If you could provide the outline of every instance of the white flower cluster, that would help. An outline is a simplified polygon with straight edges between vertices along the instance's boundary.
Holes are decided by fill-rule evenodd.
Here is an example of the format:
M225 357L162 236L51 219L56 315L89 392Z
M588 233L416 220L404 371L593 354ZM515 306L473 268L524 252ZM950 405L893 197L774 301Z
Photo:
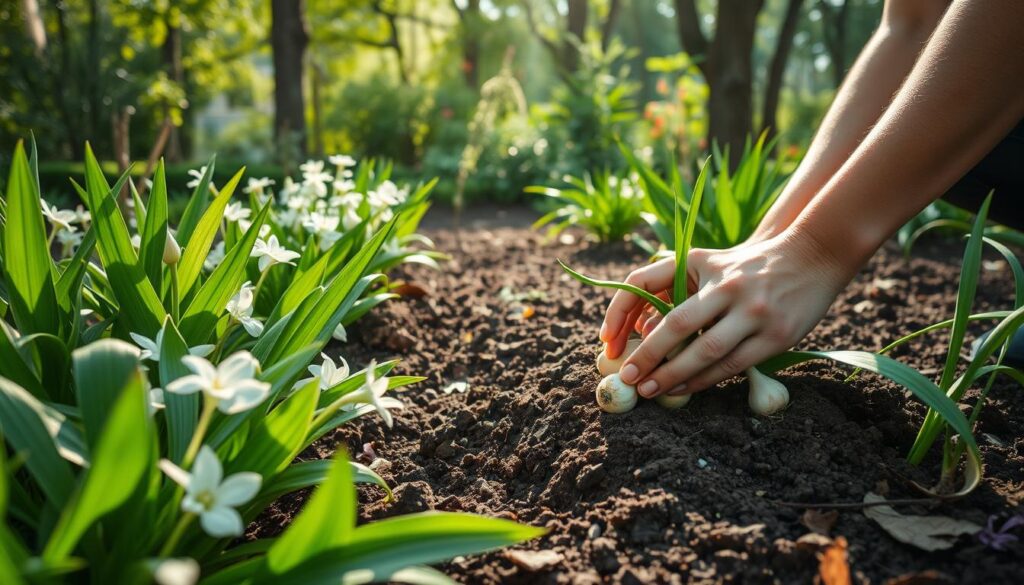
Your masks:
M49 238L51 245L54 240L61 245L61 256L65 257L71 255L81 243L91 221L91 214L80 205L75 210L61 209L50 205L46 200L41 198L42 213L51 225L51 229Z

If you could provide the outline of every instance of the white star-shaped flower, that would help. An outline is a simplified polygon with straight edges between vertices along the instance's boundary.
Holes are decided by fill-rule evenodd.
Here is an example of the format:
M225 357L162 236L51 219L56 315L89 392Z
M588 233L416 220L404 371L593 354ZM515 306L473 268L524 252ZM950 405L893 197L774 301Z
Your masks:
M140 360L149 360L159 362L164 335L164 330L160 329L157 334L155 339L151 339L139 334L132 332L128 333L131 338L141 349ZM205 344L189 348L188 353L194 356L205 357L212 353L215 345Z
M251 409L265 400L269 394L272 385L254 378L260 363L247 351L241 351L233 354L216 366L204 358L196 356L185 356L181 362L194 373L183 377L167 384L166 391L178 394L190 394L201 391L208 397L216 401L218 410L226 414L235 414Z
M339 357L342 366L338 367L331 358L322 352L323 363L319 365L309 365L308 370L313 376L298 381L294 387L299 388L314 380L319 380L319 387L321 391L327 390L339 384L349 377L350 371L348 364L343 358Z
M162 471L172 480L186 489L181 504L182 510L199 516L202 529L212 537L219 538L241 535L244 528L241 516L235 508L247 503L257 495L262 484L262 476L253 472L240 472L223 479L223 466L212 449L204 445L199 451L190 473L182 469L167 459L161 460L159 465Z
M48 204L46 200L41 198L40 201L43 215L51 222L56 229L72 232L76 231L77 228L72 224L78 221L79 217L75 211L71 210L62 210Z
M243 206L241 202L234 202L225 207L224 218L229 222L236 222L247 219L251 216L251 209Z
M251 253L251 257L258 258L258 267L261 273L265 271L272 266L279 263L294 265L293 261L301 256L299 253L287 249L280 245L276 235L272 235L265 240L261 239L257 239Z
M383 396L389 389L388 379L384 377L377 379L375 376L376 362L372 360L366 369L366 379L363 385L359 389L344 396L341 401L343 408L349 409L361 404L371 405L377 412L388 427L393 426L393 417L389 409L394 408L404 408L403 404L396 399Z
M258 337L262 332L264 327L262 322L258 319L253 317L254 305L255 300L254 289L250 281L246 281L235 295L227 302L226 309L232 319L241 324L248 334L254 337Z

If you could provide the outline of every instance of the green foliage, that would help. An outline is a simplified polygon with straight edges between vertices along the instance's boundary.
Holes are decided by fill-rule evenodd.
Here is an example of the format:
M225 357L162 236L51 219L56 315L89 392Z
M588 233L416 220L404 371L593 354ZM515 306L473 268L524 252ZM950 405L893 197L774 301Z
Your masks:
M166 174L160 163L148 198L134 193L134 218L117 204L128 174L111 187L87 144L84 187L75 184L89 213L43 206L34 161L20 143L15 147L6 194L0 201L4 213L0 295L11 309L0 321L0 511L0 579L7 582L152 582L158 575L202 575L204 582L338 582L368 574L384 580L400 574L437 576L419 565L518 542L541 534L536 528L464 514L422 514L356 527L355 481L388 487L370 468L349 462L341 453L334 461L292 463L314 440L350 421L376 411L388 423L401 402L387 393L422 380L414 376L387 376L395 361L354 373L328 356L309 366L342 326L389 297L382 272L404 261L436 262L437 254L408 246L430 244L414 232L427 206L428 183L409 195L388 181L389 168L337 158L338 182L317 163L305 164L303 181L277 206L265 180L245 186L254 209L228 203L240 186L241 171L218 190L211 167L200 175L177 230L168 221ZM319 485L306 509L280 537L241 544L232 540L277 497ZM348 209L352 228L336 232L329 218ZM52 256L56 240L72 242L71 249ZM223 258L207 267L216 245L224 248ZM294 254L278 243L277 237L306 251ZM7 463L8 448L20 465ZM174 237L185 252L175 253Z
M730 170L730 155L715 148L711 161L712 170L707 185L708 189L696 220L694 243L697 247L721 249L732 247L746 240L755 230L780 193L788 177L785 170L788 166L785 161L771 158L773 142L767 142L763 134L756 142L748 140L734 170ZM668 248L673 248L674 235L671 228L675 218L674 189L654 169L624 147L623 151L632 169L640 178L639 183L645 195L645 205L650 214L645 216L660 241ZM691 186L681 181L682 191L688 199ZM683 211L689 213L689 207L684 204Z
M605 171L579 178L570 176L563 178L569 187L561 189L537 186L527 187L526 192L553 199L555 208L544 215L534 223L534 229L550 224L547 237L552 238L569 226L580 226L602 242L616 242L631 234L642 219L643 204L636 177L628 175L615 175Z

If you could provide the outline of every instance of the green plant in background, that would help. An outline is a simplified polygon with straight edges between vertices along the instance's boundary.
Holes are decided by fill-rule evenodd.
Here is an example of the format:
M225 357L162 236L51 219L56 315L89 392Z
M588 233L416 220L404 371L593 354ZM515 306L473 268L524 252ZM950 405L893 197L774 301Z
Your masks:
M959 459L966 455L965 480L963 487L954 495L963 495L975 489L980 482L982 471L980 452L971 430L971 424L955 403L973 382L983 376L998 372L1024 379L1018 372L1000 364L982 365L1024 321L1024 307L1008 314L977 352L974 360L963 375L948 383L946 373L938 386L916 370L879 352L851 351L790 351L757 365L759 372L770 373L809 361L826 360L878 374L906 388L929 407L929 413L909 458L913 462L919 462L938 433L945 430L947 449L953 449L944 458L952 472L956 471ZM672 187L667 187L673 209L672 231L674 245L672 253L676 261L676 274L669 302L652 293L626 283L593 279L577 272L560 262L563 269L574 278L589 285L626 291L640 297L664 316L686 299L687 266L686 259L699 227L698 213L701 207L711 162L706 162L698 175L691 193L687 194L677 173L673 174ZM972 274L975 285L980 257L980 237L969 245L965 265L971 269L961 283L961 298L973 295ZM954 341L959 336L961 344L967 318L966 306L954 320ZM987 210L987 203L975 224L975 236L979 236ZM951 353L946 369L954 373L959 349ZM944 465L943 480L951 480Z
M897 233L897 240L905 254L909 256L912 248L921 237L929 232L936 231L951 235L959 233L970 233L972 225L972 213L940 199L931 204L904 225ZM984 229L984 236L1004 244L1020 247L1024 245L1024 234L1017 230L1001 225L986 225Z
M972 225L961 220L939 219L930 221L914 231L907 243L908 248L925 232L936 229L960 229L969 233L962 265L956 304L953 318L928 326L896 340L879 352L886 353L926 334L950 329L950 338L938 386L951 400L959 402L971 386L984 379L984 384L978 397L970 408L969 422L972 426L976 423L997 375L1002 374L1024 382L1024 376L1016 369L1003 364L1011 339L1024 320L1024 269L1013 251L994 237L987 235L992 228L985 226L991 196L985 201ZM980 275L983 247L986 243L1005 259L1014 277L1015 291L1013 310L971 314ZM932 408L928 413L908 457L913 464L921 463L940 434L944 434L940 481L938 487L939 492L951 492L955 477L966 447L964 441L957 441L951 429ZM958 373L958 365L962 357L968 324L973 321L996 322L990 335L975 347L965 369ZM997 357L993 364L988 363L993 356Z
M633 233L635 228L643 221L641 215L643 208L642 195L634 175L616 175L606 171L593 174L586 174L582 178L567 176L563 179L570 186L562 189L538 186L527 187L526 192L550 198L556 201L555 208L536 221L532 227L536 228L549 225L547 232L549 238L553 238L570 226L580 226L603 242L616 242Z
M106 583L171 582L234 583L445 580L421 565L530 538L540 531L510 522L460 514L423 513L356 527L354 481L387 486L372 470L345 460L292 462L312 442L348 421L375 411L388 423L401 402L385 394L422 378L388 375L397 362L385 362L354 373L325 354L311 377L299 378L345 320L359 311L364 292L395 259L385 249L419 212L419 195L393 206L364 204L372 211L328 246L317 233L298 258L276 239L281 223L268 224L272 205L258 181L249 192L252 202L266 201L249 218L228 203L241 179L241 171L220 190L210 187L211 168L197 175L196 190L175 230L167 222L167 194L163 165L158 165L147 200L134 193L136 220L124 217L116 202L129 174L110 187L87 146L85 187L75 184L89 212L70 213L43 206L36 177L37 161L17 144L5 198L0 198L0 431L12 457L0 462L0 581L7 583L86 581ZM279 537L239 543L233 539L276 498L293 491L320 485L303 511ZM60 232L83 233L70 257L51 258L51 246ZM205 268L219 231L226 250L219 262ZM259 298L271 308L267 313L253 312ZM274 297L259 294L277 285Z
M545 129L545 139L549 145L556 145L559 158L553 165L556 170L567 173L582 169L620 168L623 164L615 146L617 137L626 135L630 123L636 119L636 97L640 85L629 78L629 67L625 62L634 57L636 52L627 48L615 38L605 50L596 38L583 43L569 36L565 40L577 46L580 57L579 67L567 79L567 85L554 90L552 102L536 108L535 114L541 127Z
M712 168L703 204L698 212L694 244L699 247L721 249L731 247L745 241L755 230L780 193L788 177L786 161L771 158L774 141L767 141L763 133L756 142L748 140L734 170L730 170L730 154L715 148L711 161ZM645 217L662 244L669 249L674 248L673 219L677 191L652 168L623 146L622 150L634 172L638 175L645 198L646 212ZM682 204L685 213L689 213L688 199L691 188L686 182L679 181L685 198ZM670 171L675 178L679 173L672 163Z

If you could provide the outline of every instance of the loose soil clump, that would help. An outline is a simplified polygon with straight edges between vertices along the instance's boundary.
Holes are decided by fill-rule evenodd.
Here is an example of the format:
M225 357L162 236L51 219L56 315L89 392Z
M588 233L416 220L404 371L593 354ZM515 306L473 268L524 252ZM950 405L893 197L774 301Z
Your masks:
M441 213L431 217L427 232L452 259L443 273L413 266L400 274L417 294L387 304L353 326L349 343L331 349L358 364L395 355L403 360L397 371L429 377L401 395L410 407L397 413L395 429L387 430L371 415L321 441L304 456L326 456L341 447L356 455L370 442L380 472L395 488L395 499L388 504L376 488L360 488L363 521L430 509L488 514L546 527L549 535L517 549L453 561L442 569L465 583L810 583L819 571L819 554L839 536L846 537L854 583L1018 583L1024 567L1024 546L1019 542L1000 553L966 536L951 551L927 553L895 541L858 509L821 515L787 503L860 502L867 491L888 491L888 497L915 497L910 480L931 484L938 476L937 456L918 469L903 461L926 409L903 389L871 374L845 384L846 371L827 364L805 365L780 374L793 396L791 406L779 415L758 420L749 411L742 379L698 395L683 409L669 412L646 400L629 414L607 415L595 406L597 331L610 293L582 285L561 273L555 257L595 277L620 279L646 259L634 245L580 243L581 234L549 243L528 227L533 215L523 209L475 211L458 239ZM876 255L801 347L820 349L876 349L899 336L952 315L962 249L960 241L924 241L908 260L891 243ZM899 508L907 514L944 514L984 525L990 516L1006 517L1024 511L1024 399L1019 386L1000 380L992 392L976 433L986 462L986 481L965 500L940 505ZM1013 300L1010 271L993 259L985 265L976 311L1007 309ZM941 369L946 336L938 334L900 349L895 356L933 376ZM280 503L258 522L257 533L273 532L297 510L302 495Z

